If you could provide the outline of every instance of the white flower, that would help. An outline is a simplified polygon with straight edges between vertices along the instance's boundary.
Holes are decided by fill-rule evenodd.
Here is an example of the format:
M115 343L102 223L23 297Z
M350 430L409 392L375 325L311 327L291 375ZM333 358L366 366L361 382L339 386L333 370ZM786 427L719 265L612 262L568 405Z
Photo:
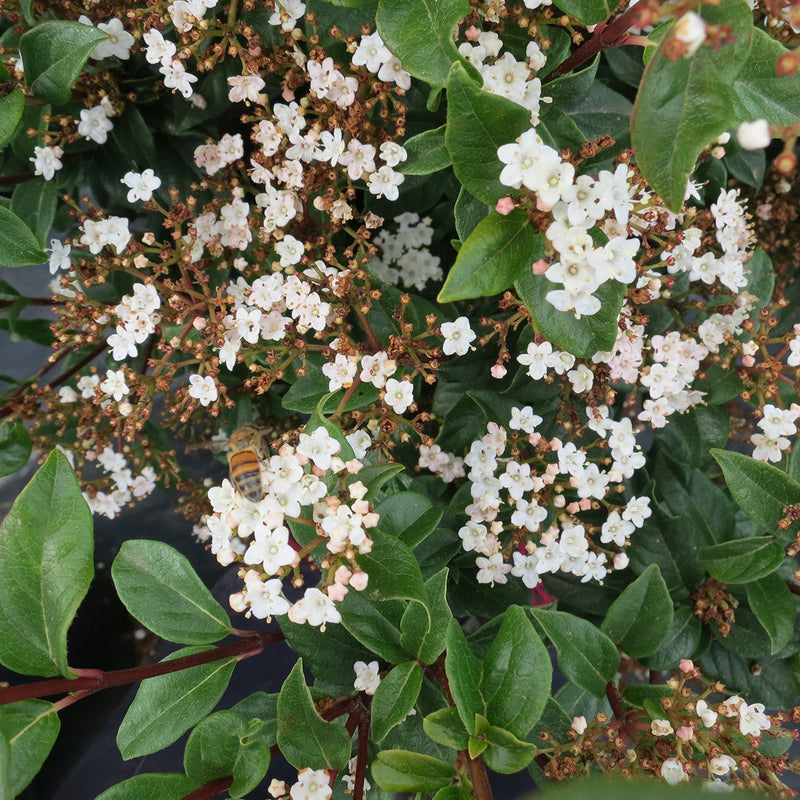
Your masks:
M488 583L492 585L495 583L507 584L507 573L511 571L511 565L503 562L503 557L502 553L496 553L487 558L481 557L476 558L476 564L479 569L477 575L477 579L479 583Z
M145 56L148 63L155 64L171 64L173 57L176 52L176 45L170 41L165 39L157 28L151 28L143 34L144 41L147 46Z
M386 382L384 401L393 409L396 414L403 414L414 401L413 392L413 386L411 382L403 380L399 381L393 378L389 378Z
M730 756L726 754L719 755L721 756L710 759L708 764L709 770L714 775L722 777L728 774L730 770L736 768L736 761Z
M453 322L446 322L441 325L441 332L444 339L444 343L442 348L444 355L465 355L470 349L470 343L476 338L476 334L470 329L469 320L466 316L462 316Z
M257 571L249 569L244 578L247 599L253 615L261 620L276 615L282 615L288 612L290 605L286 599L281 595L282 583L279 578L273 578L264 582Z
M231 103L240 102L252 102L257 103L259 99L259 93L265 86L264 80L258 75L251 74L247 75L232 76L227 79L227 83L231 86L229 93L228 98Z
M49 266L50 274L54 275L60 269L65 270L69 270L71 266L70 253L71 249L70 245L65 245L57 239L50 239L50 246Z
M702 17L695 13L690 11L679 18L675 25L673 36L685 45L684 55L688 57L694 55L705 39L707 34L706 25Z
M739 724L740 730L743 736L759 736L762 730L768 730L771 726L771 721L764 712L765 706L759 703L748 705L742 703L739 707Z
M380 683L379 669L379 665L377 661L372 661L368 664L362 661L358 661L353 664L356 675L354 683L354 688L358 691L362 691L369 695L374 695Z
M189 379L190 387L188 392L191 397L196 398L205 407L217 400L218 392L214 379L210 376L202 376L198 374L192 374Z
M688 777L680 761L675 758L670 758L663 762L660 772L661 776L671 785L676 785Z
M122 398L128 394L130 390L126 383L124 370L108 370L105 380L100 384L100 388L105 394L112 395L115 401L120 402Z
M399 185L404 182L405 177L402 173L396 172L390 167L385 165L369 175L367 179L368 186L370 193L380 197L382 196L391 201L398 199L399 195Z
M771 137L770 128L768 122L764 119L760 119L753 122L745 123L741 124L737 131L737 141L742 148L746 150L757 150L765 148L771 143Z
M327 429L321 426L313 430L312 434L301 433L299 437L299 443L297 447L297 452L309 458L319 469L326 470L331 466L332 457L340 452L341 448L339 441L331 437Z
M63 149L60 147L34 146L34 156L29 159L33 161L36 175L42 175L47 181L52 180L56 172L62 168L62 162L59 160L63 154Z
M104 144L107 140L107 133L112 130L113 124L109 118L104 107L100 104L90 109L82 109L80 112L80 121L77 129L79 134L100 144Z
M116 57L122 60L129 60L130 52L135 42L134 37L124 29L122 21L117 18L112 18L107 22L98 24L96 28L106 34L109 38L100 42L91 53L90 57L96 60L112 57Z
M700 718L704 726L710 728L716 723L718 716L716 712L709 708L709 707L705 700L699 699L696 703L696 713Z
M162 64L159 70L164 77L164 84L166 88L172 89L176 89L187 99L192 96L193 92L192 84L198 80L197 76L187 72L182 62L175 58L170 64Z
M309 768L304 768L299 771L298 776L298 781L291 787L290 796L293 800L327 800L331 797L332 792L328 775L325 770L313 770Z
M651 721L651 732L653 736L666 736L674 733L674 729L668 720L662 719L656 719Z
M161 180L154 173L153 169L148 168L141 173L137 173L130 171L125 174L121 182L125 183L130 189L127 195L127 199L129 203L133 203L139 200L146 202L152 200L152 193L161 186Z

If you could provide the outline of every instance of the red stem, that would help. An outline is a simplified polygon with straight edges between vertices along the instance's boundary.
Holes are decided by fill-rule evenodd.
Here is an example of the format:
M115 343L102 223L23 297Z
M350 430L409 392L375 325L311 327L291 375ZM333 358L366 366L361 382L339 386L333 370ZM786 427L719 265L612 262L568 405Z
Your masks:
M643 10L640 6L645 4L643 0L608 23L598 25L594 35L546 76L541 83L545 84L572 71L578 66L592 58L603 49L623 44L628 30L638 21Z
M231 775L226 777L218 778L208 782L184 797L183 800L209 800L225 791L232 785L234 779Z
M608 681L606 688L606 694L613 712L614 716L617 720L623 721L625 717L625 712L622 703L622 698L615 683L612 681Z
M245 640L200 653L156 664L108 672L97 670L83 670L84 675L75 679L57 678L12 687L0 688L0 706L27 699L46 697L58 694L70 694L74 692L81 692L87 695L104 689L136 682L144 679L174 672L230 657L246 658L260 653L266 646L283 640L283 634L279 631L271 631Z

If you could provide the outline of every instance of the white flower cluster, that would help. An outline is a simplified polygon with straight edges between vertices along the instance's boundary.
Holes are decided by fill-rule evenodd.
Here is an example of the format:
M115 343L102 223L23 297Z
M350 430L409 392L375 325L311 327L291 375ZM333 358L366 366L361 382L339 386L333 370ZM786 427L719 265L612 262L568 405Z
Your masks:
M144 467L139 475L134 477L131 470L128 466L124 455L107 446L100 454L87 453L87 460L91 457L102 471L111 478L113 488L111 492L97 491L92 495L84 493L85 498L92 512L113 519L121 512L123 507L135 498L140 499L150 494L156 487L156 472L151 466Z
M474 40L465 42L459 45L459 53L471 63L483 77L483 89L493 94L502 96L531 111L531 125L538 124L541 98L541 81L534 74L546 64L546 57L535 41L529 42L526 49L526 61L518 62L512 53L507 52L498 58L504 44L498 34L492 31L481 31L477 37L471 36L471 31L477 33L477 29L470 29L466 34Z
M144 343L149 335L153 334L161 318L157 312L161 305L161 300L154 285L134 284L132 295L125 295L114 310L119 321L114 332L108 339L108 344L112 351L112 357L116 362L139 355L137 345Z
M381 255L370 258L369 267L385 283L396 284L401 283L407 287L412 287L422 291L429 280L441 280L443 276L439 257L431 254L429 249L434 235L430 217L420 218L417 213L406 212L393 218L398 227L394 234L383 229L374 240L374 244L381 249Z
M402 89L406 90L410 88L411 74L404 70L400 62L386 47L378 32L362 37L358 46L353 54L352 61L353 66L364 66L370 73L377 74L379 81L395 84Z
M298 773L298 780L290 787L283 781L273 778L268 789L271 798L284 798L288 795L292 800L329 800L332 796L332 790L330 786L330 778L326 770L315 770L308 768L301 768Z
M339 622L341 617L334 603L343 599L350 587L360 591L367 586L367 576L354 565L352 570L343 563L336 569L333 582L324 590L308 587L300 600L291 605L282 594L282 578L299 568L299 556L292 542L286 518L311 517L329 552L351 562L357 553L369 553L373 544L367 532L378 524L378 517L364 498L367 490L361 482L350 483L347 503L337 495L329 495L323 477L327 474L357 474L362 465L356 460L346 463L338 456L342 446L323 426L309 433L300 433L297 448L286 445L261 463L261 475L264 497L256 503L244 499L226 478L220 486L210 488L208 494L214 513L206 519L200 537L209 540L211 551L224 566L238 560L251 567L244 576L245 590L231 596L231 606L237 611L248 611L259 618L288 614L290 621L318 626Z
M796 420L800 417L800 405L793 403L789 409L782 409L770 404L764 405L761 418L757 423L762 433L754 433L751 437L751 442L756 446L752 456L760 460L777 462L781 460L783 452L788 449L791 443L790 439L786 438L795 436L797 432Z
M60 170L64 164L60 160L63 155L63 149L58 146L51 147L45 146L34 146L34 155L30 159L34 165L34 174L43 176L48 181L53 179L56 171Z
M464 551L477 553L478 581L485 583L506 583L508 573L521 578L527 587L536 587L542 573L562 571L581 577L582 582L603 579L609 570L608 555L619 570L629 563L623 552L631 536L651 514L648 497L634 497L618 508L609 498L615 485L630 477L646 462L636 443L629 418L617 422L609 418L607 407L587 408L588 426L608 443L611 459L610 469L604 471L572 442L564 444L556 438L547 441L535 429L543 420L529 407L513 409L509 429L521 431L527 439L511 442L504 427L489 422L488 433L473 443L464 461L473 501L465 510L471 519L458 531ZM457 461L435 446L421 449L420 466L439 472L449 468L455 474ZM598 529L581 522L579 513L598 507L599 502L608 510L606 521ZM511 552L502 535L512 529L528 538L523 550ZM543 532L542 525L550 516L552 524ZM598 534L599 544L593 543L593 534ZM574 494L574 499L567 501L567 494Z
M124 251L131 237L128 227L129 223L128 219L116 216L109 217L96 220L88 219L83 223L83 232L80 238L80 243L88 247L91 253L95 255L99 254L105 246L113 247L118 255Z

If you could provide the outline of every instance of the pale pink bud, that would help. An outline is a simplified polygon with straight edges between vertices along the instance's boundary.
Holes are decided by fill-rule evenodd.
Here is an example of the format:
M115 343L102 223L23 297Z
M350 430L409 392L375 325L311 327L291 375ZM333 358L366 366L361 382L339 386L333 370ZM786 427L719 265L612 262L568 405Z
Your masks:
M509 195L497 201L495 208L496 212L504 216L510 214L514 207L513 201Z
M344 463L348 474L356 474L362 470L364 464L357 459L352 459Z
M295 97L294 91L288 88L284 88L282 93L282 97L287 103L293 101Z
M231 549L223 549L216 554L216 558L219 564L223 566L227 566L234 562L236 558L236 553Z
M548 270L549 266L546 260L540 259L532 264L532 271L534 275L543 275Z
M478 28L472 24L465 32L466 40L473 42L478 41L482 31Z
M681 726L676 732L676 736L683 741L688 741L692 739L694 734L693 729L689 726Z
M352 570L342 564L340 567L338 567L334 574L334 578L335 582L343 585L347 585L352 577Z
M736 136L739 144L744 150L757 150L765 148L771 143L771 135L769 125L765 119L760 119L753 122L745 123L739 126Z
M755 362L755 357L747 355L742 358L742 364L746 367L750 367L754 366Z
M579 502L579 506L581 510L589 510L591 507L591 500L588 498L581 498Z
M541 534L540 539L542 545L546 546L556 541L558 534L558 528L555 526L551 526Z
M288 788L285 782L273 778L268 789L270 795L274 798L282 797L288 793Z
M148 264L148 260L147 256L143 254L140 254L133 258L134 265L139 269L143 269L146 268Z
M352 500L360 500L364 498L368 491L367 487L360 481L349 484L348 491Z
M587 727L587 721L585 716L577 716L573 718L571 728L579 735L583 734Z
M199 317L195 317L192 322L192 326L199 332L203 331L206 326L207 322L206 318Z
M247 603L243 592L238 592L230 595L229 598L229 604L232 609L240 613L246 611L247 607Z
M349 585L357 591L363 591L368 585L369 576L364 572L360 570L356 570L353 574L350 580Z
M315 465L312 468L312 473L317 477L321 477L325 475L327 471Z
M619 570L625 569L629 563L629 558L626 553L621 552L616 554L613 559L613 563L614 569Z
M156 239L155 238L155 234L149 231L142 234L142 240L143 244L149 246L155 243Z
M579 503L573 501L566 506L566 511L571 514L577 514L580 509Z
M502 364L494 364L490 371L493 378L498 379L502 379L507 373L507 368Z
M339 583L335 583L328 586L327 591L328 597L334 602L342 602L349 590L345 585Z
M533 446L537 446L541 440L542 437L540 432L533 432L528 437L528 442Z
M368 528L372 528L376 527L379 522L380 518L379 514L375 512L371 512L362 516L362 520L364 527Z
M556 495L552 501L554 506L558 508L563 508L565 504L565 499L563 495Z
M369 503L364 500L357 500L351 504L353 511L358 514L363 515L369 512Z
M279 449L278 454L283 457L287 457L295 454L294 446L293 448L289 443L284 443ZM300 459L301 458L301 454L297 454L297 458ZM307 456L306 460L303 464L307 463Z
M562 448L563 444L561 440L557 437L553 437L549 442L551 451L556 452ZM548 463L548 467L550 466Z

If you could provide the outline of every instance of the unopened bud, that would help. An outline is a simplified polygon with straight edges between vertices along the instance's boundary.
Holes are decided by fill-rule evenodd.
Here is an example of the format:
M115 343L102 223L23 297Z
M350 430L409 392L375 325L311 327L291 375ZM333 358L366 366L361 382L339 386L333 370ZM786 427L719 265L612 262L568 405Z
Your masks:
M742 148L746 150L758 150L767 147L771 141L771 137L769 125L766 120L760 119L755 121L747 123L743 123L737 130L737 141Z

